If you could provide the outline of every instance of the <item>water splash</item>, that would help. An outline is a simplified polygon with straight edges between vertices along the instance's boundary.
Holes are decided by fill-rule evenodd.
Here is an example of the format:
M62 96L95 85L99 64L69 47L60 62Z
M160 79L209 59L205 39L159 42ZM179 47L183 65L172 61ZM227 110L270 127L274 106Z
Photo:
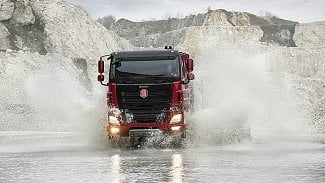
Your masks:
M105 106L105 88L94 87L89 91L85 85L80 79L80 74L84 74L70 59L58 56L43 56L36 54L25 54L17 53L4 58L4 68L11 72L1 72L1 76L8 79L7 87L1 86L4 96L0 102L1 104L13 107L0 108L0 112L5 114L0 123L2 130L11 131L29 131L37 133L42 132L56 132L59 134L63 132L76 134L79 138L73 138L75 143L95 145L93 144L102 143L104 123L102 118L105 118L106 109ZM17 106L21 106L22 110L17 110ZM9 95L4 95L7 93L12 93ZM12 63L10 60L16 60ZM73 143L70 139L69 143ZM84 75L81 77L88 77Z
M297 76L279 67L279 62L285 62L284 57L280 61L278 55L282 53L282 49L275 47L266 47L249 44L241 47L235 47L235 43L224 44L215 44L219 41L209 37L201 38L202 44L198 44L195 55L197 78L194 82L196 111L193 116L195 133L207 143L224 141L226 134L230 134L230 138L241 139L237 132L244 128L248 128L253 139L270 138L277 136L303 136L313 131L309 114L311 107L311 103L302 97L297 86ZM82 138L77 139L83 143L103 144L107 141L105 130L106 105L105 94L106 88L94 83L91 91L87 90L83 83L79 79L79 71L70 59L54 56L42 56L35 54L19 54L1 58L1 79L5 83L0 87L2 96L0 112L3 114L0 123L2 129L17 131L21 130L54 132L78 132ZM24 109L17 111L17 106Z
M248 138L237 133L239 129L249 128L252 139L271 138L275 136L295 136L311 134L314 131L310 114L312 105L309 101L302 97L299 88L295 87L297 84L297 76L288 72L278 67L280 62L285 62L285 60L279 60L278 54L287 49L274 46L266 47L261 45L249 43L241 45L241 42L229 44L231 40L222 45L216 39L216 35L209 35L202 38L197 50L196 59L196 69L197 79L194 84L195 88L195 95L196 111L193 116L194 125L193 130L199 140L210 144L228 141L241 140L242 137Z

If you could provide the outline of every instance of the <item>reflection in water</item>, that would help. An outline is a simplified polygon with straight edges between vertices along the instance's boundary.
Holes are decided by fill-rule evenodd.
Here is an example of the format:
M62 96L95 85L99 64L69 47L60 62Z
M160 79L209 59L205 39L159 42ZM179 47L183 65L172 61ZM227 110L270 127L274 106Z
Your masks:
M121 176L120 169L121 171L121 160L120 155L116 154L114 155L110 158L111 160L111 174L110 179L111 181L109 182L113 182L116 183L121 182L122 177Z
M183 168L184 170L183 163L183 158L181 154L173 154L172 157L172 168L171 166L172 182L175 183L182 183L183 181Z

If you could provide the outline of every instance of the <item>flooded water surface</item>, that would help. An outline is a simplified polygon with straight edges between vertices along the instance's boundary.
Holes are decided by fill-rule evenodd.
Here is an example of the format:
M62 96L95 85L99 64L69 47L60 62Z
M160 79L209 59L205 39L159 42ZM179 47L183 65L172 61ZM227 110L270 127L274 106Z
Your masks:
M252 141L228 145L202 145L180 149L151 149L145 148L132 150L128 149L114 149L93 147L66 141L76 134L60 134L52 133L30 134L21 135L6 133L1 135L0 166L0 182L309 182L320 183L325 182L325 146L321 141L296 139L287 140L279 139ZM36 137L40 140L35 141Z

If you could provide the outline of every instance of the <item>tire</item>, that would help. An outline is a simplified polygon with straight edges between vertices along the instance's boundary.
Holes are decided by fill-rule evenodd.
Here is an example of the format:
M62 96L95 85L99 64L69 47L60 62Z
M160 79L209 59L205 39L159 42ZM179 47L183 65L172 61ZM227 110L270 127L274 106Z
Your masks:
M185 131L181 134L181 138L185 140L187 137L187 131Z
M129 141L129 145L131 149L135 149L139 147L139 143L137 139L133 138L130 138Z

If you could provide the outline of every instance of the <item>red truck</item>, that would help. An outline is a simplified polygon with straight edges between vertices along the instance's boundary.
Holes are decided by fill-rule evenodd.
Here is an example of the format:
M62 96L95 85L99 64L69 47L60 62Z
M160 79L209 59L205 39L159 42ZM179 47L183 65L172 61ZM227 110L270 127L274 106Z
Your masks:
M185 113L191 110L192 106L192 91L191 82L194 78L193 69L193 60L189 58L189 54L174 50L170 47L165 47L165 49L159 50L133 51L128 51L114 52L108 55L101 56L98 62L98 81L103 85L108 87L107 97L108 113L108 118L107 129L109 140L116 142L126 138L131 146L139 146L145 139L158 136L172 137L174 143L178 143L186 137L187 122ZM104 66L105 68L104 58L109 62L109 76L108 82L104 82Z

